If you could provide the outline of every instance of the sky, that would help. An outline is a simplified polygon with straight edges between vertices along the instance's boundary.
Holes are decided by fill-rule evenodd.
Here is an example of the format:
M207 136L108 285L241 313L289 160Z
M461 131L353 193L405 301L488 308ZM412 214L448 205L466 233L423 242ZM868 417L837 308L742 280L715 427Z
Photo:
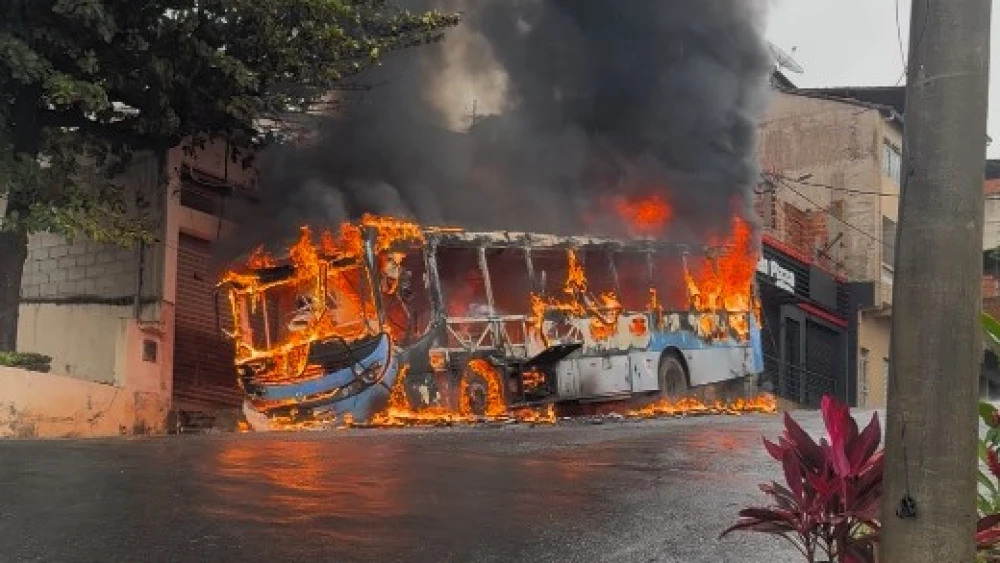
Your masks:
M804 74L786 73L796 85L805 87L844 86L874 86L895 85L904 71L899 35L902 36L903 54L908 50L910 9L910 0L898 0L899 27L897 29L897 0L774 0L767 31L767 39L787 52L805 69ZM988 133L994 140L988 151L989 158L1000 158L1000 4L993 8L990 91L990 118L988 122Z

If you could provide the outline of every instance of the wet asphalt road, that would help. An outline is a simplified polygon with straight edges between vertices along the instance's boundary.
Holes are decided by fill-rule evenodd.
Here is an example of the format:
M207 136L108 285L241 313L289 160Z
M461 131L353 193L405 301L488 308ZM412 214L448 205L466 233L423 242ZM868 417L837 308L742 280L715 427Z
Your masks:
M291 435L224 435L80 441L0 442L0 561L89 562L397 562L775 562L796 560L792 548L773 538L744 534L718 540L718 533L734 520L739 507L762 497L756 484L777 476L777 468L761 447L760 436L780 434L780 417L757 415L542 427L348 431ZM819 431L819 417L813 413L796 413L810 431Z

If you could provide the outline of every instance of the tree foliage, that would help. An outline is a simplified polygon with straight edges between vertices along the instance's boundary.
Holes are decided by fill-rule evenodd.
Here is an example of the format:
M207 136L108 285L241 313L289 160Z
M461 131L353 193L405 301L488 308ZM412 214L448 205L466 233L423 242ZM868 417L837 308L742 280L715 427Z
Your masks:
M5 190L9 205L0 227L20 232L42 230L123 242L147 236L136 212L144 203L114 179L139 150L162 155L185 140L225 139L235 151L259 145L269 117L310 106L389 52L438 40L446 28L458 23L458 15L429 12L416 14L393 9L383 0L0 0L0 196Z

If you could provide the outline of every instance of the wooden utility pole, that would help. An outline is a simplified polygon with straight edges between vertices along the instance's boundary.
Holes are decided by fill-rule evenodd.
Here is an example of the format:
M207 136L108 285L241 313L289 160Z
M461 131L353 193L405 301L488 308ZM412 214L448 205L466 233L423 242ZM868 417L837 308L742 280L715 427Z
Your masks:
M882 563L974 562L973 538L976 520L977 416L978 377L982 356L980 325L984 188L991 0L917 1L912 2L901 198L893 294L893 317L886 445L885 488L882 510L883 531L879 559Z

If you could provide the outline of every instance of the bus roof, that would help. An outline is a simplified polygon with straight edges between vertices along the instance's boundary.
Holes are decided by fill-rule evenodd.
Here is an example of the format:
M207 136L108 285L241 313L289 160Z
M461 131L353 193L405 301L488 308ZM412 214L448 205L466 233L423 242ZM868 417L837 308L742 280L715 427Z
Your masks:
M500 231L478 232L458 230L448 230L426 229L425 235L429 241L440 246L450 247L529 248L533 250L553 250L566 249L627 251L683 254L687 253L710 254L714 247L692 246L648 238L618 239L585 235L579 236L565 236L513 231Z

